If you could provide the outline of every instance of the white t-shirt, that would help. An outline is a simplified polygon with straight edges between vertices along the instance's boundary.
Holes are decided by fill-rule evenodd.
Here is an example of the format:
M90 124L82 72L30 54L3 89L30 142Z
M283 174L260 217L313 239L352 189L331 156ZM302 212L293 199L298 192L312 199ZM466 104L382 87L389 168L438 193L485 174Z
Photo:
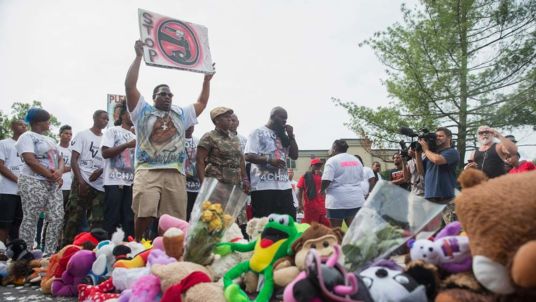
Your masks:
M197 147L199 142L199 138L195 137L190 138L185 138L185 146L186 158L184 162L184 169L186 177L186 192L199 192L201 185L197 174L196 165L196 155Z
M55 170L59 167L58 163L60 158L60 154L55 142L51 138L31 131L27 131L20 136L16 144L17 153L21 156L25 153L33 153L41 165L46 168L51 170ZM38 173L35 172L25 163L20 174L41 180L47 180L47 178Z
M236 135L239 139L240 143L241 151L244 155L245 148L247 143L247 139L246 137L242 135L237 133L237 135Z
M18 177L22 168L23 168L24 164L21 157L20 158L18 154L15 145L16 141L11 138L7 138L0 141L0 160L4 161L4 166L8 168L12 173ZM10 180L5 177L0 176L0 194L7 194L18 195L18 190L17 183Z
M281 140L276 136L275 132L264 126L254 130L251 134L250 134L245 147L245 154L254 154L268 156L274 159L280 159L286 162L288 154L288 148L284 148L281 143ZM250 175L251 177L251 191L268 190L284 190L291 189L291 184L288 175L288 169L285 167L280 169L268 164L253 164L252 162Z
M65 166L71 166L71 158L72 152L70 147L66 148L65 148L60 145L58 145L58 149L60 153L60 154L63 158ZM72 180L73 176L72 171L68 171L70 172L63 173L62 177L63 181L62 190L67 191L71 189Z
M363 169L364 180L362 181L361 186L363 192L365 197L368 193L370 188L369 179L371 178L375 178L374 172L373 172L371 168L367 167L364 166Z
M146 102L142 95L139 100L136 107L130 114L136 129L136 169L177 169L181 174L185 174L183 164L186 158L185 149L185 131L191 126L197 123L196 113L193 104L183 107L172 105L170 111L163 111L158 109Z
M293 200L295 208L298 209L299 205L299 204L298 200L297 195L299 188L297 186L298 182L294 180L291 181L292 190Z
M326 161L324 171L322 176L322 180L330 180L331 182L326 191L326 208L331 209L349 209L361 207L364 202L364 196L361 184L364 178L363 167L359 160L353 155L346 153L340 153L330 158Z
M104 159L104 169L103 173L104 177L104 185L118 185L131 186L134 178L134 156L135 148L128 148L123 150L120 154L112 158ZM114 126L106 130L103 135L100 150L102 154L102 147L106 147L110 148L130 142L136 138L135 134L130 131L125 129L121 126Z
M102 173L94 182L89 181L89 178L94 171L104 167L104 163L100 149L102 135L100 136L95 135L92 131L88 129L77 134L71 142L71 150L80 153L78 163L83 180L92 187L99 191L104 192L103 183L103 177Z

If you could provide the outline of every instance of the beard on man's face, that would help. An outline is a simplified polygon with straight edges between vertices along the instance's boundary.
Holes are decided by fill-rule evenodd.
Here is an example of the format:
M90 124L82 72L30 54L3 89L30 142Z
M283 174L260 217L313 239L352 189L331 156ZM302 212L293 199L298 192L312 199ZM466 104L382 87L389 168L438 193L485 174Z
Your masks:
M492 142L492 138L490 137L482 137L478 139L479 141L482 145L488 145Z

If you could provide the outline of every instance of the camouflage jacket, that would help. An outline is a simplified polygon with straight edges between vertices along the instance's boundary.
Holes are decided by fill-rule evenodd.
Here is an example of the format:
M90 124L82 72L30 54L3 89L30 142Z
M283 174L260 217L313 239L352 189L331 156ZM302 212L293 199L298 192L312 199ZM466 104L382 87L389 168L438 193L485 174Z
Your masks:
M238 137L225 132L219 129L216 129L209 132L205 133L198 143L198 147L202 147L208 151L208 155L206 160L205 177L213 177L218 179L219 181L238 185L241 181L240 164L243 155L241 151L240 141Z

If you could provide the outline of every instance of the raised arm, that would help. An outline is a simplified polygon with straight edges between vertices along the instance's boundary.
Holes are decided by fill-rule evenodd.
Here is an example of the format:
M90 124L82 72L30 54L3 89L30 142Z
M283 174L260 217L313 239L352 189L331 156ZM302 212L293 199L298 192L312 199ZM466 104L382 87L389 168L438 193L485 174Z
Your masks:
M125 84L127 103L127 105L129 112L132 112L135 108L137 104L140 97L140 93L137 88L137 84L140 65L143 54L143 41L139 40L135 42L135 50L136 56L127 73Z
M203 112L207 105L210 94L210 82L214 74L214 73L210 74L205 74L201 93L196 103L194 103L194 107L196 112L196 116L198 116Z

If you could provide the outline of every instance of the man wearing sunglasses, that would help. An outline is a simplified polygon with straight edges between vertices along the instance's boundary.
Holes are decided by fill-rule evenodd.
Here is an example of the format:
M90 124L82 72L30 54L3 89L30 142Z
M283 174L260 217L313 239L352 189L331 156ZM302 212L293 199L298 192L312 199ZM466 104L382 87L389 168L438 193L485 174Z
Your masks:
M480 126L477 131L478 140L481 145L470 157L469 162L464 168L476 168L482 170L490 179L501 175L506 174L505 163L509 155L514 155L518 153L517 146L511 140L505 137L497 131L487 126ZM498 143L493 140L496 138L500 141Z
M210 90L210 84L213 74L205 74L201 94L195 103L182 107L172 105L173 95L168 85L162 84L155 87L152 94L154 105L149 104L140 93L136 87L140 65L143 54L143 44L140 40L135 42L135 50L136 56L127 74L125 84L128 110L135 127L136 135L135 165L136 169L134 178L132 207L135 215L135 238L140 240L152 221L165 213L186 220L186 212L187 198L184 171L184 162L187 157L185 150L185 131L191 126L197 123L197 118L207 106Z

